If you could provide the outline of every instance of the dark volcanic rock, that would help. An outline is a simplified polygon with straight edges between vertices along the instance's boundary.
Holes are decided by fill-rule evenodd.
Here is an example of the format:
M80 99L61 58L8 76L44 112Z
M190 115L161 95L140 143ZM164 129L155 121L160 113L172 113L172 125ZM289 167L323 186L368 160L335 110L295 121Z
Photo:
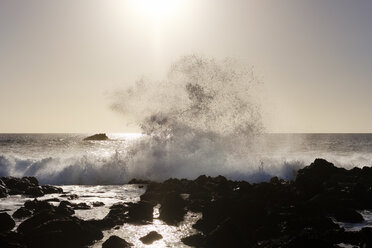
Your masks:
M364 220L361 214L360 214L356 211L352 209L346 208L340 208L338 209L337 209L334 216L336 220L340 222L357 223L363 222Z
M133 244L127 242L123 239L115 235L111 236L103 243L102 248L125 248L133 246Z
M144 236L140 238L141 242L147 245L151 244L155 241L159 240L163 238L161 234L160 234L155 231L151 231L151 232Z
M25 190L24 194L34 197L39 197L44 195L44 193L41 187L39 186L32 186L34 187L30 187Z
M31 211L28 209L24 207L20 207L22 208L17 209L13 214L12 216L19 219L28 217L32 215L32 211Z
M134 179L132 179L127 183L130 184L148 184L152 182L148 180L147 180L132 178Z
M186 201L181 197L179 193L173 192L172 192L165 195L161 203L160 212L160 217L158 217L168 224L172 225L176 225L181 221L183 220L184 216L186 213L185 206L186 208Z
M97 201L92 203L93 207L98 207L106 205L102 202Z
M7 232L5 233L0 233L0 247L5 248L26 248L25 244L23 242L23 236L15 232Z
M59 187L48 185L43 185L41 186L44 193L47 194L58 194L63 193L63 189Z
M36 178L34 177L25 177L21 178L11 177L2 177L1 179L5 185L9 190L9 194L24 194L28 189L39 186L39 184Z
M24 239L28 247L40 247L38 248L47 247L81 247L92 244L96 240L100 240L103 236L102 232L95 227L88 223L75 217L61 215L52 211L51 212L43 211L39 213L21 223L17 230L20 233L24 235Z
M31 202L31 200L27 201L24 203L24 207L29 210L31 210L35 212L48 211L52 211L56 208L54 206L45 201L39 201L36 199L32 200Z
M6 232L12 230L14 228L15 224L14 220L11 217L8 213L0 213L0 232Z
M99 133L101 134L97 134L84 138L84 140L107 140L109 139L105 133Z
M181 241L185 244L189 246L196 247L202 247L205 240L205 236L201 234L197 234L182 238Z

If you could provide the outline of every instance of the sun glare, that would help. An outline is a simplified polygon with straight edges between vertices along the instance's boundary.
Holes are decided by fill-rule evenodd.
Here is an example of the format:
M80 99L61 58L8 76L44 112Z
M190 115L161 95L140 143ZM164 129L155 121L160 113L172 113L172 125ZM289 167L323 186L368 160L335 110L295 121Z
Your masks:
M166 19L177 15L177 13L181 8L181 4L184 0L132 0L132 4L133 6L140 14L144 15L148 18L155 19Z

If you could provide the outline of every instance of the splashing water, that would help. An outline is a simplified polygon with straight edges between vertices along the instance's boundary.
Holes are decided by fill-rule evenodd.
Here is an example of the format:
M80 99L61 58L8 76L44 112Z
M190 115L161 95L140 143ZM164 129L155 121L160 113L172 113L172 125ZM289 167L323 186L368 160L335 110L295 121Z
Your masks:
M169 177L183 177L192 178L204 173L209 175L243 173L248 170L247 161L251 160L255 137L261 133L263 129L260 111L260 106L256 96L259 84L254 75L251 68L247 68L233 60L227 59L221 62L193 55L184 57L172 66L165 80L157 82L143 79L138 81L133 87L116 93L113 109L133 119L139 125L146 137L128 149L130 155L127 161L127 170L133 176L158 180L165 179Z

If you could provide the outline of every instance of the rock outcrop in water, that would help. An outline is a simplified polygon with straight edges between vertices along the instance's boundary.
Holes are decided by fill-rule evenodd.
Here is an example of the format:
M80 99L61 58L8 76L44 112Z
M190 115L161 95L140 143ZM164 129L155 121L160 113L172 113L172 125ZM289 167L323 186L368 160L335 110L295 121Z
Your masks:
M361 224L364 220L361 210L372 209L372 167L347 169L337 167L323 159L316 159L311 165L299 170L295 181L285 181L276 177L267 182L253 184L243 181L231 181L222 176L215 177L201 176L194 180L178 179L169 179L161 183L150 182L138 203L117 203L110 207L110 212L103 219L82 220L74 216L75 209L89 209L90 205L72 203L68 201L56 201L52 198L42 201L36 199L25 202L12 216L19 220L28 216L14 231L15 222L9 214L0 212L0 247L86 247L103 238L102 230L116 228L126 223L134 223L139 225L151 223L153 216L153 208L160 203L159 218L169 225L178 225L184 218L185 214L189 211L202 213L202 218L197 221L194 226L200 233L181 239L185 244L195 247L251 247L255 248L294 247L340 247L339 244L347 244L359 247L372 247L372 228L365 227L358 231L347 231L338 224L342 222ZM29 188L40 187L36 179L30 178L2 178L0 184L6 191L26 194ZM103 243L103 247L127 247L131 245L121 238L113 236ZM148 244L162 238L157 232L151 232L140 239L143 243ZM59 192L58 188L48 187L51 192Z
M109 140L108 136L104 133L98 133L100 134L95 134L91 136L84 138L85 141L92 140L100 141L105 140Z
M25 177L19 178L13 177L7 176L9 177L0 177L0 198L5 197L9 195L27 195L33 197L39 197L48 194L59 193L63 193L62 188L54 186L48 185L44 185L40 186L38 180L34 177Z
M214 178L202 176L193 181L182 179L170 179L161 183L149 183L147 190L141 199L151 201L155 204L162 204L166 218L162 218L169 224L176 224L183 219L185 211L201 212L203 217L194 226L201 233L183 239L183 243L197 247L337 247L337 244L344 243L362 247L372 247L372 228L364 228L358 232L348 232L339 226L337 222L363 223L364 219L358 210L372 209L372 168L367 167L348 170L337 167L323 159L316 159L312 164L299 171L294 181L285 181L275 177L268 182L253 184L244 181L238 182L231 181L221 176ZM174 196L189 195L182 202Z

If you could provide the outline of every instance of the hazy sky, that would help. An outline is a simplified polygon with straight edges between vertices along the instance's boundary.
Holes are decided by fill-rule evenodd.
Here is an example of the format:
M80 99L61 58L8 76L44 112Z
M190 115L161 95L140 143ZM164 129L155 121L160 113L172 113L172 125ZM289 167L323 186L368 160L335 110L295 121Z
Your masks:
M195 53L219 59L233 57L255 67L256 73L264 83L265 91L264 118L268 131L279 132L372 132L372 81L372 1L328 0L303 1L297 0L269 1L225 0L135 0L0 0L0 132L129 132L137 129L125 126L125 118L110 110L110 92L133 82L142 76L161 78L172 63L184 55Z

